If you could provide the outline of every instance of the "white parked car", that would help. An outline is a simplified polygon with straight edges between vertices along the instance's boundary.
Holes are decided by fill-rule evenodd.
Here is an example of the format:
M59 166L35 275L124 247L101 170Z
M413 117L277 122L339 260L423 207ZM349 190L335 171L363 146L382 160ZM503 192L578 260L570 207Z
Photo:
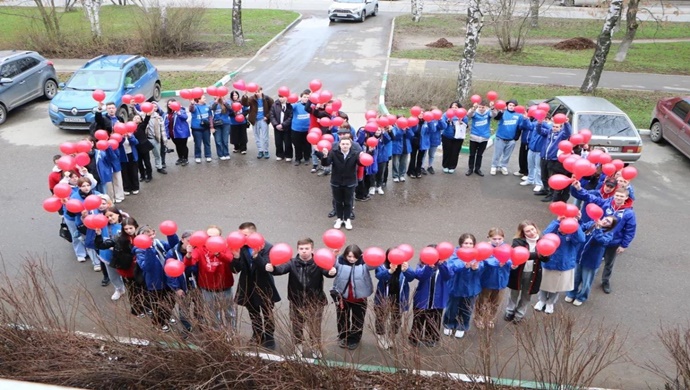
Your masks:
M376 16L378 12L378 0L334 0L328 10L328 16L330 21L332 22L345 19L354 20L364 22L367 16Z

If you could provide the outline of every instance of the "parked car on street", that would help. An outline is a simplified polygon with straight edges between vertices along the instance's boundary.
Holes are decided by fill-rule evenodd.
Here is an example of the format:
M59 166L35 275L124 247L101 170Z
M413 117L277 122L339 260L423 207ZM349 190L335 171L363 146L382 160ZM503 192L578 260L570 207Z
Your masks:
M328 16L330 21L333 22L337 20L355 20L360 22L364 22L367 16L376 16L378 12L378 0L334 0L328 10Z
M616 106L604 98L588 96L558 96L545 100L533 101L529 104L536 104L542 102L548 103L550 107L548 117L561 113L567 116L575 134L581 129L589 129L592 133L592 137L589 143L590 147L598 147L605 148L614 159L620 159L626 163L634 163L641 157L642 147L642 140L636 127L625 113Z
M10 111L19 106L40 97L52 100L58 91L58 79L52 62L47 60L39 54L33 51L0 50L0 125L5 122Z
M122 96L126 94L130 95L143 94L149 100L159 100L161 96L161 84L157 70L147 58L137 55L101 55L90 60L80 69L76 71L66 83L60 85L60 90L49 106L49 115L53 124L61 129L78 130L88 130L91 123L95 120L93 110L97 103L92 98L93 91L99 89L107 93L104 102L114 102L118 108L117 115L129 119L129 110L127 106L122 100Z
M650 127L651 132L650 137L653 142L658 143L664 140L675 147L686 156L690 158L690 96L660 99L652 112L652 119Z

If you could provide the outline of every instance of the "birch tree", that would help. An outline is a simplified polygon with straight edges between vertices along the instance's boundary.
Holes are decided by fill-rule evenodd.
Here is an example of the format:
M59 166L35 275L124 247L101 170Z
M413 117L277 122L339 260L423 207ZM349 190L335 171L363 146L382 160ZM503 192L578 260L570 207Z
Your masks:
M628 4L626 14L626 32L614 60L617 62L622 62L626 59L628 51L635 37L637 29L639 26L637 18L637 14L639 6L639 0L628 0Z
M424 4L424 0L411 0L411 7L412 19L414 22L418 22L421 20L423 9Z
M85 12L90 23L92 38L96 40L101 38L102 35L100 23L100 9L102 4L102 0L81 0L82 6Z
M44 27L49 35L58 40L61 36L59 19L54 0L33 0L38 10Z
M611 46L614 29L620 20L622 9L622 0L611 0L610 7L601 32L597 40L597 44L586 75L580 90L583 93L591 93L595 91L597 87Z
M480 0L470 0L468 5L466 29L466 34L464 46L463 57L459 65L459 70L457 84L457 95L459 102L467 101L471 91L473 67L475 62L476 53L480 37L480 33L483 26L483 15L480 8Z
M530 26L533 28L538 28L539 9L541 5L540 0L530 0Z
M243 35L241 15L242 9L242 0L233 0L232 19L232 26L233 40L235 45L240 46L244 46L244 39Z

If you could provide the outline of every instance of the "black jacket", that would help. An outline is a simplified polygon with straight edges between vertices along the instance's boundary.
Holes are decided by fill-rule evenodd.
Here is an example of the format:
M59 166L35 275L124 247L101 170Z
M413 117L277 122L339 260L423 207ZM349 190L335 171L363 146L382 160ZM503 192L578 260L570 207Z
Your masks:
M333 278L328 275L329 270L325 270L317 266L313 259L305 262L297 256L286 263L275 268L273 274L278 275L289 273L288 288L288 300L293 304L303 307L307 305L317 303L323 306L327 305L328 301L324 292L324 277Z
M291 104L287 103L284 105L286 106L282 122L280 122L280 117L282 109L280 101L276 101L273 105L270 110L269 117L271 124L274 128L280 124L282 124L282 131L288 131L291 129L291 125L293 114L293 109Z
M240 250L240 257L234 259L231 265L233 272L239 272L237 290L235 298L237 304L243 306L261 307L264 302L279 302L281 299L275 286L273 275L265 270L266 265L269 261L269 251L273 246L267 242L264 247L259 253L256 258L252 258L249 252L247 245Z
M542 256L535 252L530 252L529 260L534 260L529 292L531 294L535 294L539 291L542 275L542 270L541 263L550 261L550 256ZM514 290L521 290L522 276L524 268L524 263L515 269L511 269L509 278L508 287ZM529 245L525 239L515 238L512 243L512 247L522 246L529 249Z
M359 159L359 153L354 151L351 147L346 159L341 151L332 151L327 154L329 155L323 156L319 151L316 155L320 157L323 166L332 166L331 173L331 186L344 186L349 187L357 185L357 167Z
M110 135L113 131L112 122L108 117L104 117L103 112L96 110L95 115L95 121L90 127L90 134L93 136L96 130L106 130ZM118 122L125 122L123 118L117 115Z

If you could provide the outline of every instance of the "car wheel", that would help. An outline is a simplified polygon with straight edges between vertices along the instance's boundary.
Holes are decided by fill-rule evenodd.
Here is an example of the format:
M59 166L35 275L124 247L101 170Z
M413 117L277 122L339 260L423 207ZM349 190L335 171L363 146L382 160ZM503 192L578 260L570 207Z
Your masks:
M662 129L660 122L656 121L652 125L650 129L650 137L651 141L657 143L661 142L663 138L663 134Z
M152 100L157 101L159 101L161 98L161 86L159 82L156 82L154 88L153 93Z
M117 112L117 116L122 118L125 122L130 120L129 115L129 110L126 105L125 107L123 104L123 106L119 108Z
M377 16L378 12L378 4L377 4L374 9L373 14L372 12L372 16L375 16L373 17Z
M7 117L7 111L4 105L0 104L0 125L4 123L6 121Z
M51 100L54 98L58 91L58 86L55 80L51 79L48 79L44 84L44 97L49 100Z
M333 18L329 18L330 22L335 22L335 19Z
M364 22L366 18L366 12L364 9L361 14L360 20L358 21L363 22Z

